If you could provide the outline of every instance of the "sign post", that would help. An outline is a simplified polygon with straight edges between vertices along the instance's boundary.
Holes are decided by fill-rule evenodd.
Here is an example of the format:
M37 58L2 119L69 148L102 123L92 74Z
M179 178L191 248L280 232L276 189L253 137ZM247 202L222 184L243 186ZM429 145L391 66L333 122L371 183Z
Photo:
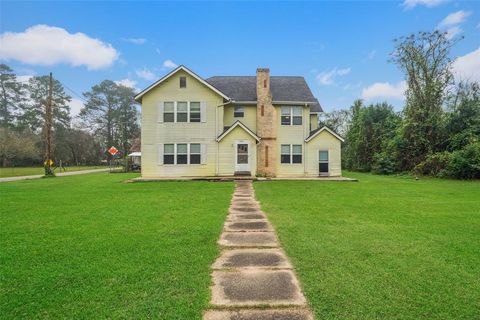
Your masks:
M118 153L118 149L113 146L112 146L108 149L108 153L112 155L112 159L110 161L110 172L112 172L112 160L114 156Z

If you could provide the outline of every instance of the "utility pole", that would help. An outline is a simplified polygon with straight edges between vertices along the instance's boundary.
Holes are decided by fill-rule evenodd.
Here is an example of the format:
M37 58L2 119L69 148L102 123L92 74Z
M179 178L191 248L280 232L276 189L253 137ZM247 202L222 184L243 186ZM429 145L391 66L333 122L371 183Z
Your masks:
M49 82L48 95L47 100L45 106L45 141L46 145L45 154L45 163L44 161L45 176L54 176L51 166L53 162L51 153L52 149L52 130L53 114L52 110L53 106L53 101L52 97L53 93L53 79L52 74L50 71Z

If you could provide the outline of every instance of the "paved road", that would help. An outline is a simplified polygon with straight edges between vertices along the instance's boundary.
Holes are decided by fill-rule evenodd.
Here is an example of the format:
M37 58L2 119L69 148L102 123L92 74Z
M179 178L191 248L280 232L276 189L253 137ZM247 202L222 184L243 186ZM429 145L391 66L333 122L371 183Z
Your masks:
M68 176L86 174L92 173L105 172L111 170L108 168L104 169L97 169L85 170L66 172L56 174L56 176ZM5 182L18 181L23 180L38 179L43 177L43 175L31 175L27 176L20 176L12 177L0 178L0 184L1 182Z

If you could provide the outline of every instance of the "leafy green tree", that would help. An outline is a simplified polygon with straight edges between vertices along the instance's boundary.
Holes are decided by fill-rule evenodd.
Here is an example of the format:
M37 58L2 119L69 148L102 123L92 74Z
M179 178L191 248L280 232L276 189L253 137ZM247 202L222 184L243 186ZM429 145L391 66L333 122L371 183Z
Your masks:
M14 128L17 116L22 113L26 99L26 94L25 87L22 83L18 82L15 74L11 68L4 64L0 64L0 126L5 127Z
M80 111L80 117L85 125L101 139L104 150L111 146L116 146L120 148L123 156L127 153L134 138L138 136L139 132L139 127L136 106L134 99L135 92L130 88L115 83L109 80L105 80L99 84L92 87L92 90L83 94L87 100L84 108Z
M474 83L462 82L457 85L455 92L451 94L448 100L448 108L449 112L446 117L446 122L445 129L448 134L448 145L447 147L449 151L457 150L462 148L469 144L480 141L480 87L479 83L473 82Z
M404 120L402 125L401 136L403 140L400 145L402 158L400 164L402 170L411 170L417 164L425 160L428 155L441 149L442 141L442 123L443 113L442 106L445 100L447 89L452 83L453 79L451 68L452 61L449 57L450 50L457 40L449 40L443 32L435 31L433 32L422 32L395 40L395 49L392 55L392 60L405 74L408 87L406 93L406 107L404 111Z
M44 124L45 106L48 96L49 76L36 76L29 79L27 87L29 98L29 103L25 106L25 111L19 118L19 123L22 129L28 128L32 131L37 132L42 129ZM52 94L53 106L53 124L54 130L60 126L67 127L70 125L70 111L69 102L71 101L71 97L65 93L64 87L59 81L54 79L53 82Z

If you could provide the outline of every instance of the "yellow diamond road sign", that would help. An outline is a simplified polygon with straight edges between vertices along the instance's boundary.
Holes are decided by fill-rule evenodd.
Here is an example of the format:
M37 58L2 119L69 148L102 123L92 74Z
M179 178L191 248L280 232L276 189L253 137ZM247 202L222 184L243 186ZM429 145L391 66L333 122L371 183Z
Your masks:
M47 165L52 166L54 162L53 161L52 159L48 159L50 160L46 160L44 163L45 165L49 164Z

